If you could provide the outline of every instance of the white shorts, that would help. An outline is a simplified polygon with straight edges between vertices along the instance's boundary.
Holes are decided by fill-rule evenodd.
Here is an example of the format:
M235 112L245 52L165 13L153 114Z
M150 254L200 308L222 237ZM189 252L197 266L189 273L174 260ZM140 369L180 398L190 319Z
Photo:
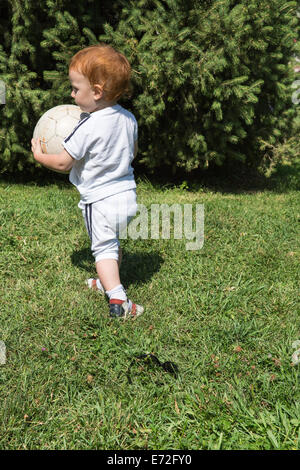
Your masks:
M87 231L91 241L91 250L96 262L105 259L114 259L118 260L119 242L118 238L121 231L124 230L130 221L136 214L137 210L136 193L136 189L130 189L95 202L88 204L81 202L77 205L82 211Z

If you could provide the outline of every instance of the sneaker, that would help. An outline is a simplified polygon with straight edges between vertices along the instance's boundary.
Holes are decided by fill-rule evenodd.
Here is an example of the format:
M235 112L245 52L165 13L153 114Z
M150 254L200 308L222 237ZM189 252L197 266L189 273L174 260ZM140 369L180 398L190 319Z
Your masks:
M89 288L99 292L103 294L105 293L104 290L104 289L101 284L99 279L93 278L91 278L87 280L86 279L85 283L88 287Z
M116 299L112 299L109 304L110 310L110 317L113 318L125 318L123 319L131 318L135 318L143 314L144 310L145 309L141 306L131 302L130 300L124 301Z

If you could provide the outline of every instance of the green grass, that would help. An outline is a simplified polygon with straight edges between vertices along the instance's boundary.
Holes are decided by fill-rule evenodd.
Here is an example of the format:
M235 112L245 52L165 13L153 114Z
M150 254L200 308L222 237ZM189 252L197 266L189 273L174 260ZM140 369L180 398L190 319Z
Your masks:
M291 365L292 342L300 338L299 305L299 193L293 190L280 193L265 191L234 194L202 189L191 190L180 187L159 187L140 181L138 185L138 202L149 206L153 203L202 203L205 207L205 243L200 251L185 251L186 240L123 240L124 254L121 277L130 298L145 306L145 315L133 321L121 322L109 320L106 300L97 293L84 290L84 279L96 274L81 214L77 207L78 197L76 190L68 185L0 184L1 302L0 338L7 346L7 364L0 367L0 449L300 449L299 366ZM177 378L151 362L134 357L151 351L162 361L174 361L180 370Z

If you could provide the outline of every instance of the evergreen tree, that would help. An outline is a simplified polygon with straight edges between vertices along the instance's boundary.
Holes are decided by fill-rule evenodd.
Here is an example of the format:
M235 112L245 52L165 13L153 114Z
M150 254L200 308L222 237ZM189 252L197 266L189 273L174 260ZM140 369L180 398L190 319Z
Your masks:
M141 129L143 162L149 167L156 168L167 162L175 172L178 166L188 170L208 165L212 162L220 164L226 160L241 160L257 165L263 156L263 141L275 145L289 130L291 121L296 111L291 102L291 85L294 77L288 63L294 47L293 38L300 32L296 12L297 2L277 0L213 0L209 1L185 0L141 0L137 2L125 2L120 21L114 30L108 23L101 39L113 44L126 54L133 65L136 90L133 104L138 116Z
M35 33L33 25L36 21L33 2L29 0L6 0L2 5L2 11L7 12L1 25L0 68L1 78L6 85L6 105L1 108L1 119L2 123L0 131L1 172L8 171L21 171L24 167L24 156L28 158L30 154L28 142L24 138L24 131L31 123L31 116L33 111L39 114L45 95L44 91L39 88L37 73L32 71L32 65L37 57L33 39Z
M55 105L71 102L68 75L68 64L71 56L81 48L101 41L111 44L127 56L133 66L134 97L124 104L135 113L139 123L139 154L141 161L150 171L166 165L175 172L179 167L188 170L239 159L258 166L267 148L274 148L290 134L297 107L291 101L295 76L289 61L298 44L293 41L299 37L299 19L296 14L297 2L281 0L150 0L129 1L121 0L113 2L93 0L2 0L0 8L0 78L6 83L6 105L1 107L0 154L0 172L31 171L35 168L30 149L30 141L35 124L43 112Z
M43 31L43 39L41 42L41 48L51 54L53 59L52 64L53 68L48 67L44 70L43 79L51 86L51 99L48 108L54 106L59 102L64 103L70 102L70 84L68 78L68 65L71 58L76 52L84 47L98 43L97 36L103 32L103 23L110 20L110 24L116 24L118 2L98 1L92 0L85 1L81 0L72 1L68 0L60 0L59 4L54 0L47 0L48 7L52 14L54 21L53 26Z
M35 172L37 165L32 157L30 142L35 124L43 113L52 107L60 104L73 102L70 96L70 87L68 77L68 61L74 52L92 42L97 42L96 37L89 29L92 25L96 34L103 32L102 22L108 19L115 25L115 12L118 2L112 5L107 0L100 2L92 0L2 0L0 11L1 15L0 28L0 79L6 84L6 104L1 107L0 151L0 173Z

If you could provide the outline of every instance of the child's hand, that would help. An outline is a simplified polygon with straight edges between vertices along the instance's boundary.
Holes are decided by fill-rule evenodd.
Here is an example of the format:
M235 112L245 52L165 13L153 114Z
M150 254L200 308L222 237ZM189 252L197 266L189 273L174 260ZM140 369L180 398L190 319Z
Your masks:
M43 153L42 146L41 148L40 138L35 139L33 138L32 137L31 144L31 149L33 153L35 159L42 155Z

